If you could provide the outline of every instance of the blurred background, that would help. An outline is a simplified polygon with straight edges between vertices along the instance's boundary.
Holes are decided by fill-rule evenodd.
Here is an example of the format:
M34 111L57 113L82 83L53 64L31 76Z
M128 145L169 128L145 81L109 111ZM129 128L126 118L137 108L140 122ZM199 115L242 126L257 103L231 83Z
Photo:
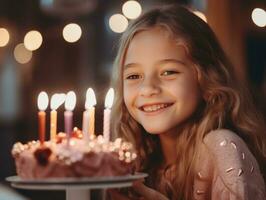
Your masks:
M266 0L260 0L160 0L140 0L136 1L116 0L0 0L0 181L8 187L4 181L7 177L15 174L14 163L10 153L13 144L17 141L25 142L38 138L37 111L37 96L42 91L46 91L49 97L55 93L65 93L73 89L77 96L77 102L74 112L74 125L81 128L84 108L86 91L89 87L93 88L97 98L96 113L96 133L102 133L102 123L105 94L109 88L112 71L112 66L117 50L118 41L122 33L127 27L128 22L137 17L143 12L155 6L174 3L186 5L194 9L212 27L225 51L233 64L239 80L248 83L257 105L266 117ZM29 199L64 199L64 192L48 192L15 190ZM58 114L58 131L64 131L63 117L64 106L57 108ZM49 116L47 122L47 134L49 131ZM47 117L50 111L50 106L47 110Z

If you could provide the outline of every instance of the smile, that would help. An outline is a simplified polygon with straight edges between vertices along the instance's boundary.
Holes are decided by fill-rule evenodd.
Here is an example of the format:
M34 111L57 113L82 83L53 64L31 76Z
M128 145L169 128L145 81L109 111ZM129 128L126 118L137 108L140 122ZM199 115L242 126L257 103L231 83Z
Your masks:
M140 111L141 110L145 112L155 112L161 110L170 106L174 104L172 103L161 103L161 104L145 105L140 107Z

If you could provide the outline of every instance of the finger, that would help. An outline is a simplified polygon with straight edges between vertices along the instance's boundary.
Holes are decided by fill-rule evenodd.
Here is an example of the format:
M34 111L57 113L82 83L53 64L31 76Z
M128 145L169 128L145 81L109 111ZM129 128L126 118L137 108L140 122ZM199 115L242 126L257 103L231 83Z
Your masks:
M129 198L124 195L120 193L118 193L120 192L114 189L109 189L108 192L109 196L110 194L111 200L131 200Z
M133 185L133 187L135 191L146 199L149 200L149 199L153 199L154 193L155 192L151 189L147 187L142 183L138 182L135 182Z
M139 179L133 182L133 187L135 184L142 183L146 180L144 178L140 178L142 179Z
M144 197L145 199L150 200L168 200L165 196L158 192L146 186L142 183L137 182L133 184L133 187L136 192Z

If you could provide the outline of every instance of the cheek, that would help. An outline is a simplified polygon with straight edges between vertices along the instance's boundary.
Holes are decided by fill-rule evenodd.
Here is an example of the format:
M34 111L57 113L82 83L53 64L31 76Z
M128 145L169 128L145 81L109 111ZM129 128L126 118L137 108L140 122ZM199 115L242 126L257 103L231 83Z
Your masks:
M197 109L197 107L199 104L201 97L200 90L198 84L195 82L191 82L185 89L183 92L183 97L185 101L184 101L187 105L189 110L190 109L192 113L193 112Z
M182 91L184 96L188 98L193 98L198 99L199 95L200 95L200 91L197 78L195 75L196 74L191 73L189 74L185 77L184 78L183 82L181 82L181 87L183 88Z
M180 81L171 87L169 88L172 92L172 94L176 97L178 102L181 104L188 104L192 107L193 107L198 104L197 103L201 97L200 90L197 81L193 79L185 79L187 80Z
M135 103L136 103L135 101L137 97L137 90L135 89L130 88L132 87L124 87L123 90L123 97L125 105L127 109L127 110L131 116L131 117L137 121L138 121L136 111Z
M197 96L198 92L197 86L190 83L185 83L179 82L165 88L169 91L171 91L172 94L178 98L190 98L194 96Z
M131 105L132 107L133 101L134 91L132 91L129 87L125 86L124 85L123 92L123 98L126 106L129 111L130 109Z
M135 110L133 104L134 106L134 97L131 91L125 90L124 88L124 97L123 97L126 108L131 117L137 121L138 121L137 119Z

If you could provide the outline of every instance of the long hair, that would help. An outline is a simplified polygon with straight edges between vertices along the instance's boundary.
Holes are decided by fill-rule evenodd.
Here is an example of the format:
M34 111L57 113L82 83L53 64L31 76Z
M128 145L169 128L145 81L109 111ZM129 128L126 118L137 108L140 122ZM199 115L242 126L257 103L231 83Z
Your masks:
M191 199L193 182L195 177L195 168L199 147L203 140L204 136L212 130L224 128L232 130L240 136L246 143L256 158L259 163L265 179L266 169L265 157L266 159L265 121L256 110L252 103L249 95L238 84L234 82L233 73L233 69L224 52L220 46L211 28L202 20L184 7L171 5L164 7L152 9L131 23L126 31L121 38L117 56L114 65L114 73L113 82L116 94L116 98L114 103L112 116L113 133L117 136L122 137L132 142L136 148L139 160L137 170L146 172L150 174L148 181L149 186L157 189L172 199ZM128 46L136 34L142 31L148 30L155 27L160 27L166 30L176 39L182 39L185 43L186 48L191 59L198 74L198 81L203 100L195 113L187 123L183 127L181 132L177 137L177 143L176 147L177 159L174 165L166 168L163 173L159 173L159 165L163 158L161 150L158 146L160 145L159 136L146 133L144 129L130 115L126 108L123 98L123 65ZM174 176L167 176L168 169L174 167ZM165 185L160 184L162 179L166 179Z

